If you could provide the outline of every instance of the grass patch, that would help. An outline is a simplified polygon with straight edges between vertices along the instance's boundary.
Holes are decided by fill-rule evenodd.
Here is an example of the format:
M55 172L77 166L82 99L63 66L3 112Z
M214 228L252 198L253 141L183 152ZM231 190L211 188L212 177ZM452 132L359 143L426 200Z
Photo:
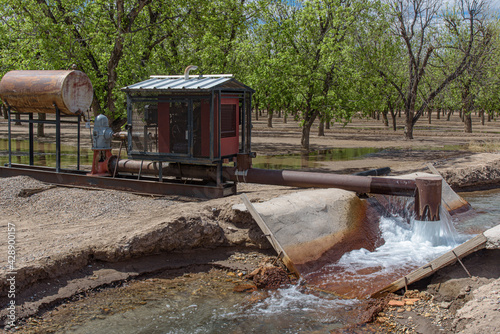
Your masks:
M491 153L500 151L500 141L496 140L476 140L478 141L473 141L468 144L468 149L473 152L478 152Z

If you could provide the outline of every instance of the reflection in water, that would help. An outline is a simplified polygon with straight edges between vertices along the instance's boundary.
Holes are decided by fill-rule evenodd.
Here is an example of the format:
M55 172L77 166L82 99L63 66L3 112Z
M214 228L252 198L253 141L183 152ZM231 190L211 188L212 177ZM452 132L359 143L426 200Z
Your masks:
M344 161L364 158L367 155L381 151L381 149L375 148L345 148L341 149L322 150L309 153L305 153L285 155L280 155L258 156L252 160L252 164L254 168L273 169L299 169L314 168L318 166L319 162L326 161Z
M40 166L55 167L56 163L56 144L34 141L34 166ZM25 140L11 140L12 154L12 163L29 165L29 141ZM76 167L77 163L77 148L75 147L61 145L61 167ZM9 160L8 153L8 139L0 139L0 165L8 164ZM92 150L88 149L80 149L80 165L91 165L93 156Z

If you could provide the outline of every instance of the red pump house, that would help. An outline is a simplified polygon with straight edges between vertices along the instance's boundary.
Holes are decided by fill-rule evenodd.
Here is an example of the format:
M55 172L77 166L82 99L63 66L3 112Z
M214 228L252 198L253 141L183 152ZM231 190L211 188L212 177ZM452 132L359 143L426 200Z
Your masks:
M128 140L128 155L130 159L147 160L172 163L178 163L180 168L188 165L217 166L217 186L222 182L222 162L236 162L238 154L252 156L250 135L251 123L251 100L254 90L237 81L230 75L187 75L181 76L153 76L149 79L123 88L127 94Z

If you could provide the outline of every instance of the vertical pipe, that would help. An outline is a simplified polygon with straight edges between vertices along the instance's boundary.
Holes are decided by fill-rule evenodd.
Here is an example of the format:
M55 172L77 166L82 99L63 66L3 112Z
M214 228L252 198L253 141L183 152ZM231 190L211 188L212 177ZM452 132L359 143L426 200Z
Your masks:
M132 133L134 124L129 123L133 120L132 116L132 104L133 102L131 98L130 94L127 93L127 129L128 135L127 142L128 150L126 151L131 152L132 150Z
M59 108L55 105L56 111L56 172L59 173L61 168L60 162L61 152L61 129L60 116L60 112Z
M210 139L209 137L210 145L210 150L209 148L210 156L210 161L214 161L214 102L215 104L214 97L214 92L212 91L210 98L210 114L209 125L209 129Z
M217 116L218 126L216 136L217 134L218 142L218 152L217 157L220 161L222 155L221 152L221 92L219 89L218 93L217 110Z
M163 170L162 161L159 161L158 172L159 182L163 182Z
M440 220L439 211L441 203L442 185L442 178L438 176L436 177L421 177L415 179L416 188L415 201L415 205L416 219L423 221L436 221Z
M9 156L8 154L9 159L8 163L9 167L12 167L12 158L11 139L12 139L11 132L11 109L9 105L7 110L8 114L8 146Z
M193 126L194 119L193 110L193 99L188 99L188 122L187 126L188 136L188 155L189 157L193 157L194 148L192 147L194 146L193 139L193 135L194 131Z
M29 165L32 166L34 165L34 137L33 118L33 113L29 113Z
M249 107L248 114L248 120L247 129L248 133L247 144L247 152L250 153L251 151L251 137L252 119L251 115L252 105L251 103L252 99L252 92L249 92L249 104L248 109Z
M242 106L243 110L241 114L241 142L239 152L242 153L247 153L246 150L246 92L244 92L243 95L243 102Z
M81 133L80 124L81 120L81 116L79 113L78 117L77 126L77 170L80 170L80 155Z

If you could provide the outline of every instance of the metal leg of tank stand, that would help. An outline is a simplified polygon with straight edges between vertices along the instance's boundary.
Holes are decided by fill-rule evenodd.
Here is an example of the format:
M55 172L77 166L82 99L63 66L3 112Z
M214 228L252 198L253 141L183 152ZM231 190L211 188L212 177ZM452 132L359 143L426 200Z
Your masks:
M9 159L8 166L11 167L12 167L12 158L11 139L11 110L10 105L7 110L8 114L8 155Z
M59 173L61 168L61 163L60 165L61 159L61 134L60 111L56 105L56 156L56 172Z
M81 115L78 115L77 128L77 170L80 170L80 140L81 128L80 130Z
M32 166L34 165L34 137L33 118L33 113L29 113L29 165Z

